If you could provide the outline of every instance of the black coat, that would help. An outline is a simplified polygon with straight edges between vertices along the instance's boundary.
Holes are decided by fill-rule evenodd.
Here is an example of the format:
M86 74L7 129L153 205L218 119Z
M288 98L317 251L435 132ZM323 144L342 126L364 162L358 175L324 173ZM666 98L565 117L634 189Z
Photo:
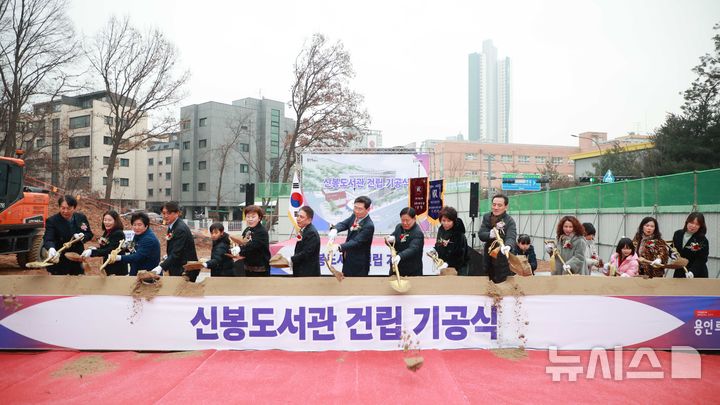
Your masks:
M342 271L345 276L365 276L369 275L370 265L371 248L374 232L374 224L369 215L368 215L359 222L358 229L352 230L352 226L355 222L355 216L354 214L345 220L336 224L335 228L339 232L348 230L346 241L340 245L343 261L343 266Z
M232 258L227 256L230 251L230 242L228 234L224 234L217 240L213 241L212 245L211 258L207 263L207 267L211 270L211 277L230 277L234 276L233 266L233 262Z
M249 232L251 235L251 240L245 245L241 247L240 256L245 257L244 262L244 266L258 266L266 268L269 272L269 263L270 256L269 243L269 236L267 231L261 223L259 223L254 227L249 227L244 229L242 233L243 239Z
M296 244L294 251L294 255L291 257L293 276L320 276L320 266L319 257L321 245L321 241L317 230L312 224L308 224L300 233L301 238Z
M504 281L509 276L514 275L509 268L509 263L506 256L499 253L495 259L491 258L488 251L494 240L490 238L490 232L495 226L498 221L504 221L505 225L500 235L506 245L511 247L511 251L516 246L517 234L515 222L511 216L505 212L498 218L493 217L491 212L484 215L479 233L480 240L484 242L484 263L487 274L493 282L499 283Z
M450 230L445 230L441 225L438 230L435 247L435 249L438 253L438 257L447 263L449 267L456 269L459 273L467 261L467 252L468 246L465 234L466 230L463 221L458 217L453 226Z
M693 234L685 245L682 244L683 240L684 232L682 229L675 232L673 238L673 244L683 258L688 260L687 270L693 273L694 277L701 278L708 278L708 271L707 262L709 254L709 243L706 237ZM674 278L685 278L685 269L675 269Z
M422 258L424 243L424 234L416 222L410 230L405 231L399 223L392 234L395 238L395 247L397 254L401 259L398 268L401 276L423 276L423 269ZM390 275L395 274L391 268Z
M80 254L84 249L84 242L90 241L93 236L91 231L89 222L84 214L75 212L69 221L64 219L59 213L51 216L46 221L46 227L43 239L43 246L47 249L54 248L59 251L63 244L71 240L75 233L85 233L83 241L77 242L62 253L58 264L48 267L47 271L55 275L78 275L84 273L82 263L69 260L63 254L67 252L74 252Z
M166 234L167 244L167 258L159 264L164 271L169 271L171 276L181 276L184 270L183 267L188 261L197 261L198 259L193 237L189 228L182 219L178 218L173 225L170 231L172 236L168 240Z
M125 235L122 228L117 228L108 234L106 230L99 243L100 245L98 248L91 251L91 257L103 257L103 262L106 261L111 251L116 249L121 241L125 240ZM128 264L125 262L114 262L116 263L108 264L105 268L106 275L128 275ZM126 250L122 250L120 254L126 253Z

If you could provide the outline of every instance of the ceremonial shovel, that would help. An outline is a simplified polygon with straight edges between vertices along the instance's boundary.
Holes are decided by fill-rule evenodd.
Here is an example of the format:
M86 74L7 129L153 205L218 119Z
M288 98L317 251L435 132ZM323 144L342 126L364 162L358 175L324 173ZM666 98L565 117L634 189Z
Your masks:
M107 260L101 265L99 270L102 275L107 276L107 274L105 271L105 267L110 264L115 263L117 256L124 246L125 241L124 239L119 242L119 244L117 248L112 250L109 254Z
M397 279L396 281L392 280L389 281L391 288L400 293L404 293L410 290L410 281L401 279L397 264L393 263L391 266L396 275ZM396 255L397 257L397 252L395 248L395 239L392 235L385 238L386 245L390 248L391 254L391 261Z
M327 248L327 257L325 263L328 269L340 283L344 278L344 274L340 271L336 270L332 264L333 257L334 255L334 251L332 242L329 242Z
M43 268L51 266L55 264L59 261L60 256L64 251L75 243L82 240L85 236L78 238L74 238L67 242L63 244L63 246L57 251L57 255L53 258L49 257L43 261L39 262L30 262L26 264L26 267L31 268Z

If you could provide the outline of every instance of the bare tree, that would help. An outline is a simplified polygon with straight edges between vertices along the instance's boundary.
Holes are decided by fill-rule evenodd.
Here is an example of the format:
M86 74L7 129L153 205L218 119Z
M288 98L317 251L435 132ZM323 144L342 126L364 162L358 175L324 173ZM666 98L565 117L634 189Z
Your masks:
M218 186L216 196L216 210L219 212L222 196L223 176L228 165L235 163L241 157L247 162L249 167L251 160L241 152L250 152L242 150L242 145L247 145L249 150L249 143L240 142L250 136L249 116L245 114L240 113L237 118L228 121L227 126L229 130L222 143L209 151L217 162L219 173Z
M66 13L68 6L66 0L0 0L0 79L3 85L2 99L0 103L0 121L6 124L3 142L5 156L13 156L17 147L18 122L31 97L38 95L55 95L64 88L70 76L65 68L77 58L80 48L75 36L72 24Z
M343 131L347 129L354 129L360 132L367 129L370 119L366 110L362 109L363 97L349 88L349 80L355 76L349 54L340 41L330 45L322 34L315 34L310 44L299 53L294 66L294 82L291 88L291 100L289 104L295 114L295 130L287 137L284 147L284 158L281 182L287 182L292 168L296 161L297 153L310 146L325 146L329 147L346 146L355 136L353 131Z
M111 117L107 121L112 142L110 161L114 161L118 156L132 151L144 145L150 140L164 138L166 134L177 130L177 122L170 115L149 122L149 115L153 112L163 112L183 98L182 88L189 79L189 70L175 75L179 54L175 46L165 38L162 32L156 29L144 34L132 26L128 18L122 20L112 17L105 28L101 30L88 53L91 66L100 77L107 93L107 101L110 105ZM114 165L109 165L106 174L108 179L105 191L105 200L110 201L113 184ZM147 120L147 128L142 127Z

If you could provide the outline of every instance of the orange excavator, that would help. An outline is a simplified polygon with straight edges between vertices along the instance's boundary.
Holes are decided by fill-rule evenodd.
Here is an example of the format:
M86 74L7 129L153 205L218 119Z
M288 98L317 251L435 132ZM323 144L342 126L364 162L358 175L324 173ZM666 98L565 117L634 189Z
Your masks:
M45 223L48 216L49 191L40 188L24 186L24 175L25 161L20 158L23 153L19 149L18 158L0 157L0 254L16 254L18 264L24 268L26 263L40 260L40 253L42 245Z

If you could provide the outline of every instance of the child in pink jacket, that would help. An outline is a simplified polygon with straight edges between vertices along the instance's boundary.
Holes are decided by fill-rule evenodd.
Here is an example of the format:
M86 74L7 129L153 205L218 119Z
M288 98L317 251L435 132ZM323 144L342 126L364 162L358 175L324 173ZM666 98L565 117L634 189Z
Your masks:
M639 267L638 258L635 251L635 247L630 238L623 238L617 243L616 252L611 255L610 262L605 264L604 273L609 276L610 265L616 269L616 276L629 277L633 277L638 276Z

